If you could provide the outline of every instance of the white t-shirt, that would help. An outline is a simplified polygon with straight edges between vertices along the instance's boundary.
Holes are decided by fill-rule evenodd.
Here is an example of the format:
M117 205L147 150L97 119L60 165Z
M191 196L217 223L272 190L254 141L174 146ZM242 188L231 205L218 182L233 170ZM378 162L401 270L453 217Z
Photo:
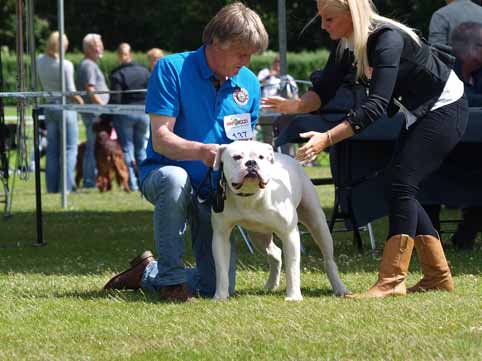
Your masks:
M270 75L270 71L268 68L264 68L259 72L257 77L261 84L261 93L262 97L279 96L283 96L291 99L296 97L298 93L298 88L296 82L292 76L288 75L282 77L278 77Z
M463 96L464 92L464 85L453 70L451 70L449 77L439 98L431 109L433 111L444 106L455 102ZM400 107L400 111L403 112L406 118L406 126L407 130L412 124L414 124L417 120L416 116L403 106L398 100L394 99L395 104Z

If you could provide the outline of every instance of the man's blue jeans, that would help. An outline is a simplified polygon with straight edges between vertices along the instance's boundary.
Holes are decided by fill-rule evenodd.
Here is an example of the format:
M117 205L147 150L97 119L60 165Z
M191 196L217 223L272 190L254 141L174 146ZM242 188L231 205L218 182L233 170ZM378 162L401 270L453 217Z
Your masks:
M200 203L194 198L188 175L184 169L174 166L165 166L151 172L142 183L141 190L146 199L154 205L154 234L158 259L147 266L142 279L142 289L157 290L162 286L173 285L187 282L191 291L204 297L212 297L215 292L216 281L214 261L212 254L212 241L211 208L209 202ZM197 268L185 269L182 259L184 252L184 237L188 222L190 225L191 237ZM232 241L232 250L230 264L230 294L234 294L236 257L235 246Z
M97 118L97 114L87 113L80 113L85 127L86 133L86 144L84 156L83 161L83 188L91 188L96 187L96 170L95 147L95 141L96 135L93 130L93 124Z
M138 182L133 163L135 161L138 166L146 157L145 147L148 135L147 132L149 125L149 116L145 114L119 115L121 114L113 116L113 125L117 134L119 142L122 148L129 173L129 186L132 191L138 191Z
M46 182L47 192L52 193L56 193L60 191L61 177L61 133L62 111L58 110L46 110L45 114L47 131L46 167ZM73 111L64 111L66 122L66 188L68 192L75 191L75 186L74 173L76 164L78 140L78 132L77 113Z

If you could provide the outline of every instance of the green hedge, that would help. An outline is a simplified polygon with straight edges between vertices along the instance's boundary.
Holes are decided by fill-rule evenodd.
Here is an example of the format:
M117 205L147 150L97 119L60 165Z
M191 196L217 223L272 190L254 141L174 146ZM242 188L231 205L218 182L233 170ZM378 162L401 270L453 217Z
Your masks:
M296 79L303 80L309 80L310 75L313 70L320 69L325 65L328 55L327 50L322 50L314 52L288 53L288 73ZM5 88L1 91L16 91L16 81L17 69L15 53L2 53L3 72ZM251 70L256 73L264 67L270 67L276 53L268 51L261 55L253 55L250 66ZM106 75L110 74L115 67L118 66L116 52L106 51L99 64L102 70ZM83 53L67 53L66 58L73 62L75 68L79 64L83 56ZM147 56L143 53L134 53L134 60L146 66L147 66ZM6 99L6 104L15 104L13 99ZM25 59L27 66L30 64L30 59L27 55ZM301 86L303 91L306 87Z

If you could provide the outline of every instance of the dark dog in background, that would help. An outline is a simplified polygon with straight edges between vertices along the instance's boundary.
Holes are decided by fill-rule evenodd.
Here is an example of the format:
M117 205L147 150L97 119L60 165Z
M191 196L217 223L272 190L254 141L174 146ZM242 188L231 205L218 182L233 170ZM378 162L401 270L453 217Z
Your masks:
M121 147L117 139L111 139L113 129L112 125L111 116L107 115L101 115L92 127L96 135L95 144L95 155L97 168L96 185L100 192L110 191L112 188L112 183L114 178L119 186L121 186L126 192L130 192L131 190L128 184L128 169L124 159L124 155ZM77 158L75 182L78 188L83 177L83 159L85 151L86 142L79 144Z

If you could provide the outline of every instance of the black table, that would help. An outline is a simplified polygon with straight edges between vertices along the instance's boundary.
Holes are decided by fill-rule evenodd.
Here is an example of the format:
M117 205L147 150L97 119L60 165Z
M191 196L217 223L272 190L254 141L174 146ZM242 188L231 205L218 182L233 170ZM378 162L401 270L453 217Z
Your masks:
M343 212L354 217L357 226L364 225L387 214L387 205L384 198L383 187L383 170L389 161L403 122L403 115L398 114L393 118L383 117L363 132L334 146L330 151L330 162L336 191L335 195ZM418 199L424 204L444 204L456 207L462 207L474 205L482 206L482 108L471 108L467 129L462 140L454 149L439 169L421 184ZM292 123L276 138L275 146L289 142L300 142L296 135L309 130L326 131L337 124L325 120L320 115L302 114L293 117Z

